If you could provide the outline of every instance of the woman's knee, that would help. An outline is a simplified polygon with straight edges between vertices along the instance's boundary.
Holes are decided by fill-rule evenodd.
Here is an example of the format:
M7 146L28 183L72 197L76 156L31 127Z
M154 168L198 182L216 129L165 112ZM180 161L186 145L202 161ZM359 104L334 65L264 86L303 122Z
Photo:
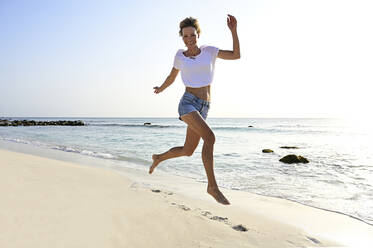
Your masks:
M211 131L209 131L203 138L204 142L210 144L212 144L212 146L215 142L215 134Z
M184 155L187 156L192 156L194 152L195 149L190 149L186 148L185 150L184 148Z

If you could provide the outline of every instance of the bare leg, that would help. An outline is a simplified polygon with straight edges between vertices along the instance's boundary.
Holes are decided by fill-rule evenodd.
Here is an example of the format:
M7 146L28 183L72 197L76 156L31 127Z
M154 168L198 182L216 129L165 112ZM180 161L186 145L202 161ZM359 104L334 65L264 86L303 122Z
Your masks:
M150 168L149 170L149 174L151 174L157 165L161 162L168 159L177 157L184 156L186 155L184 151L182 146L180 147L174 147L167 151L167 152L160 154L154 154L152 155L153 163Z
M205 169L207 175L208 183L207 192L214 197L216 201L222 204L226 205L230 204L228 200L225 197L220 191L216 182L213 167L213 149L215 141L215 137L214 134L210 128L200 115L199 113L195 111L183 116L182 120L186 122L190 128L200 135L203 139L204 143L202 151L202 158Z
M174 158L182 156L191 156L198 145L200 138L200 136L192 130L192 129L188 127L184 146L174 147L172 148L166 152L161 154L154 154L152 155L153 163L150 168L149 170L149 174L151 174L158 164L163 161L172 158Z

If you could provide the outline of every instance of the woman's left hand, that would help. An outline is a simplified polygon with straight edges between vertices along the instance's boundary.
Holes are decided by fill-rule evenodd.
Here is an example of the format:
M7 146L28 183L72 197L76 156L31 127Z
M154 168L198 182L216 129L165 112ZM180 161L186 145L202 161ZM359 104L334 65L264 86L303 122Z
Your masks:
M227 20L227 24L228 26L231 31L236 31L237 25L237 21L235 17L231 15L228 14Z

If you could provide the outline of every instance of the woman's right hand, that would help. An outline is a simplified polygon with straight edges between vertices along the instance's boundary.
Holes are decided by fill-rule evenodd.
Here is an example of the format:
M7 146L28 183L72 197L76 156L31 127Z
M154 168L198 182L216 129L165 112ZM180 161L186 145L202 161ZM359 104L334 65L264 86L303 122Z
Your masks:
M161 92L160 87L153 87L155 95L156 94L157 94Z

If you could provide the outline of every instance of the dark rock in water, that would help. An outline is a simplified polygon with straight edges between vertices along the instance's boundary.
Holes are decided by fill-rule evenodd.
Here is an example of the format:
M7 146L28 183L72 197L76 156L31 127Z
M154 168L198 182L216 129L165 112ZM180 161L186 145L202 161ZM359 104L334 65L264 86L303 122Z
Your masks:
M294 146L282 146L279 148L286 149L300 149L298 147Z
M9 126L10 122L9 124L8 120L0 120L0 126Z
M298 155L290 154L292 155L288 155L284 157L279 160L280 161L284 163L290 164L293 163L309 163L308 159L301 156L296 156Z
M273 150L269 149L263 149L262 152L265 153L273 153Z
M248 127L250 128L254 126L249 125Z
M74 125L77 126L84 126L84 122L80 120L76 121L74 121Z
M151 123L149 122L147 122L143 124L146 125L144 126L151 125Z

